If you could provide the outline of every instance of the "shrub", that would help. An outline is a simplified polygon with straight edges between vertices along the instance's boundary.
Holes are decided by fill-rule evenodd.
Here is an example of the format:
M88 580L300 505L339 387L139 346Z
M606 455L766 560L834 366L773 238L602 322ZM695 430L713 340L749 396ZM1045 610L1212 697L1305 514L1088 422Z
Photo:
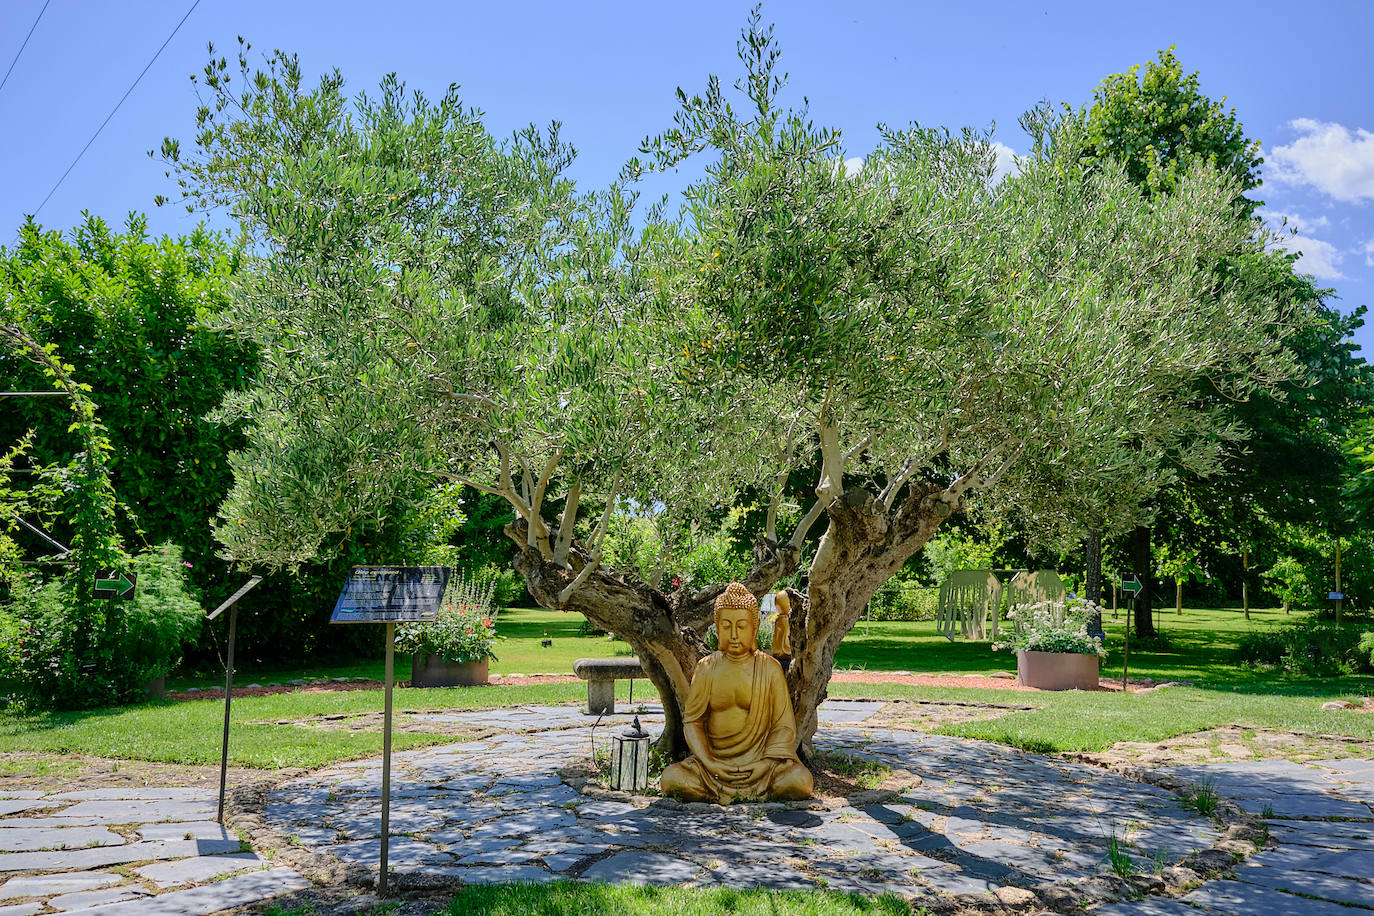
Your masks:
M1355 623L1338 624L1321 618L1319 614L1311 613L1281 627L1253 630L1242 637L1236 651L1236 658L1243 663L1275 666L1294 676L1335 675L1374 671L1374 661L1364 653L1374 648L1374 640L1367 648L1361 636L1362 625Z
M493 644L497 638L490 610L497 583L496 579L482 574L455 572L450 578L439 613L433 622L403 623L397 627L395 645L398 650L409 653L438 655L452 662L471 662L497 658L493 651Z
M1374 631L1370 631L1364 633L1361 637L1359 644L1360 651L1369 653L1369 661L1371 668L1374 668Z
M1088 633L1088 619L1095 614L1101 615L1101 609L1083 599L1070 599L1067 605L1051 602L1015 606L1010 616L1015 628L1006 640L993 644L993 650L1033 651L1090 654L1106 658L1106 651L1100 642Z
M933 620L937 617L939 589L920 585L911 581L893 580L880 588L873 596L869 610L869 619L883 621L916 621Z
M44 583L27 577L12 585L9 602L0 611L0 691L30 708L77 707L133 698L147 682L169 673L181 659L183 650L198 637L204 612L188 586L181 549L168 543L131 558L127 568L138 576L134 599L104 601L97 634L78 633L91 619L82 612L74 575ZM76 657L69 649L83 636L97 647L94 653Z

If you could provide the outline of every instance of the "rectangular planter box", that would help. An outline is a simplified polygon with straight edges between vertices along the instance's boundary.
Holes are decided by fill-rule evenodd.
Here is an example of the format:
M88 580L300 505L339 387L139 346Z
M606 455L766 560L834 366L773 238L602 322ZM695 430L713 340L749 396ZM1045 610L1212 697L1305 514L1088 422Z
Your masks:
M484 685L488 683L488 660L469 662L451 662L441 656L426 654L417 654L412 657L411 687L448 687Z
M1059 653L1017 650L1018 684L1045 690L1095 690L1099 685L1099 658L1095 655L1075 653Z

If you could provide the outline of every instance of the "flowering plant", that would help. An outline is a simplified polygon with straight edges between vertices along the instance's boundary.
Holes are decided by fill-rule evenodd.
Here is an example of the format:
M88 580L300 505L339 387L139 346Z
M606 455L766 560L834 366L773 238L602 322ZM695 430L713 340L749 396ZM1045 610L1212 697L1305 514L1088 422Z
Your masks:
M496 638L494 620L484 609L471 605L449 605L445 604L433 622L405 623L398 625L394 644L398 650L416 655L425 654L439 655L451 662L472 662L498 658L492 650Z
M1087 654L1105 658L1107 653L1099 640L1088 633L1087 624L1090 616L1095 613L1100 614L1102 609L1083 599L1073 598L1066 603L1044 602L1013 607L1009 615L1015 630L1004 640L993 645L994 650L1030 651Z

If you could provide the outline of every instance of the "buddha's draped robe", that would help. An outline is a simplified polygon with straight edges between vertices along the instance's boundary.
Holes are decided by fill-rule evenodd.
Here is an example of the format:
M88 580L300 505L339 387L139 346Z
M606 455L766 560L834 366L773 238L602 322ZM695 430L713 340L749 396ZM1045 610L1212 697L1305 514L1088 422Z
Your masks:
M693 755L678 765L698 780L705 794L715 796L717 803L726 804L735 799L760 799L769 797L778 771L797 763L795 719L781 666L767 653L756 651L752 657L751 695L747 718L743 728L733 733L722 733L717 730L717 718L710 715L711 690L723 666L736 664L717 651L704 659L696 666L684 711L684 724L703 721L708 741L718 759L728 768L741 768L767 758L774 763L754 779L718 780Z

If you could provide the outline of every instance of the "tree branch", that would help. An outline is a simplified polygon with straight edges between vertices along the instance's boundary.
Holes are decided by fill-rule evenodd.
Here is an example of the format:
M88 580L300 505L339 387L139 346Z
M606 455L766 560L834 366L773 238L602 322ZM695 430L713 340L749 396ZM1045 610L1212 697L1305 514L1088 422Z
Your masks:
M609 521L613 514L622 473L618 471L609 495L607 505L599 524L589 540L588 546L591 553L590 557L572 581L559 592L558 601L560 605L564 604L571 598L577 587L589 577L595 569L599 568L602 558L601 546L609 526Z
M567 567L568 563L568 556L572 541L575 522L579 506L580 496L580 477L574 477L569 487L554 549L554 562Z
M563 446L558 446L544 466L529 498L530 504L530 521L527 534L527 544L531 547L538 547L545 557L551 559L553 555L548 543L549 530L541 515L542 505L548 484L563 453Z

